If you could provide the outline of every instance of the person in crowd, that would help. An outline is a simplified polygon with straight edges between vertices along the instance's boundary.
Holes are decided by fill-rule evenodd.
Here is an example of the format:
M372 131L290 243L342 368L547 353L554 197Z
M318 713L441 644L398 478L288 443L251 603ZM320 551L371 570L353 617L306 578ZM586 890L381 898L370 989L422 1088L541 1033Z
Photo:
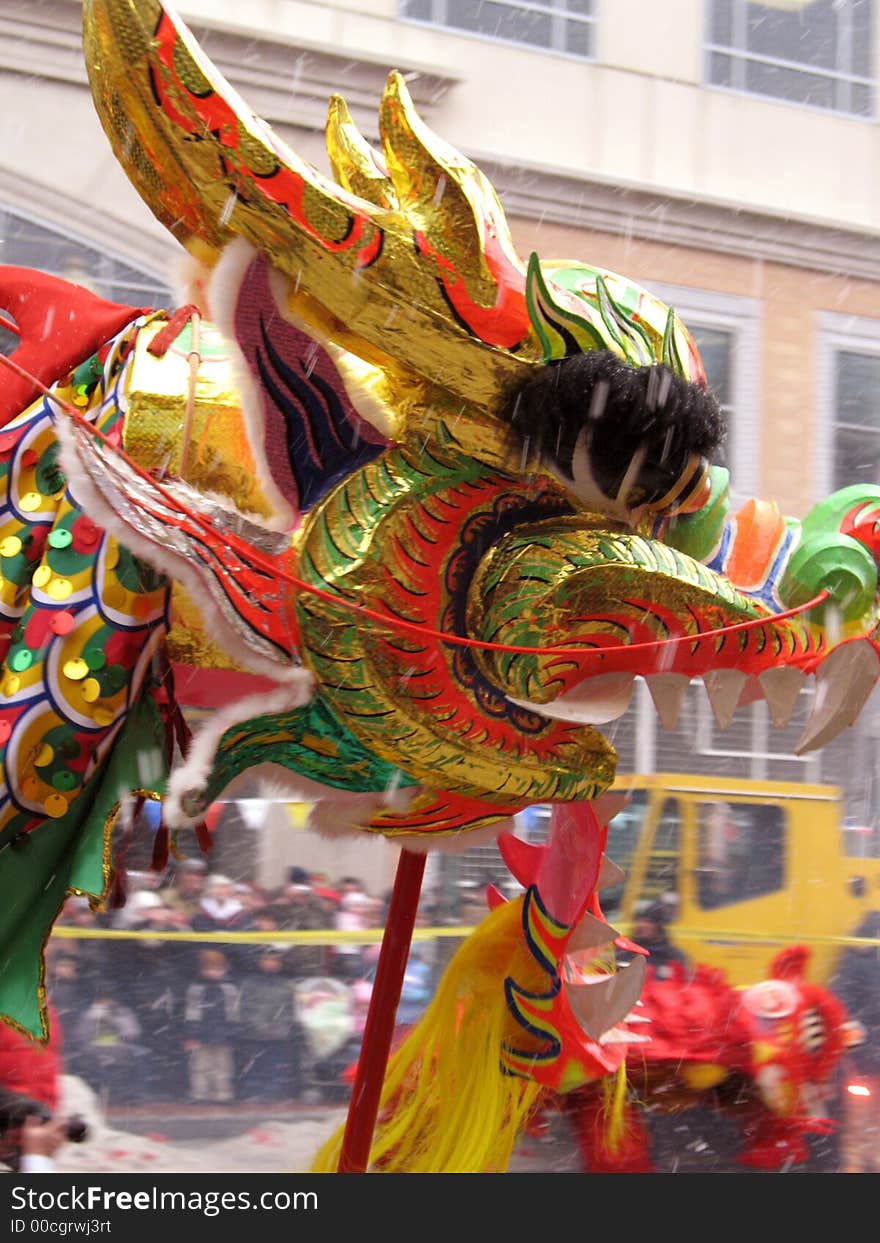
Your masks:
M96 938L76 940L80 979L85 983L96 984L107 977L108 966L108 941ZM92 911L88 898L72 895L66 899L55 926L81 928L89 930L104 927L111 928L112 920L108 913Z
M459 901L458 918L460 923L466 927L479 925L486 916L489 909L487 903L485 882L462 879L459 883Z
M406 965L400 1001L397 1011L396 1023L404 1027L416 1023L432 998L435 984L433 968L428 956L425 951L429 943L413 942Z
M244 925L258 914L267 906L272 905L272 897L269 891L261 885L246 883L238 883L235 888L236 895L243 904L243 921Z
M358 877L352 875L348 875L341 878L338 883L337 889L340 903L348 896L352 894L356 894L361 895L366 893L366 889L362 880Z
M253 959L253 969L244 977L241 987L241 1017L239 1051L240 1096L245 1099L268 1101L294 1099L300 1094L302 1037L297 1021L294 988L285 974L285 952L280 945L257 946Z
M279 895L277 906L283 911L282 926L287 931L319 931L334 927L334 916L331 906L319 897L311 884L308 873L304 869L293 867L288 874L288 881ZM330 957L327 946L315 943L304 943L291 945L286 955L286 969L291 978L300 979L321 976L327 972Z
M120 872L122 883L117 886L119 893L125 897L118 906L110 903L109 922L111 927L117 929L127 929L138 920L142 911L153 905L159 905L162 901L158 892L161 879L160 873L150 870L142 871Z
M107 979L97 990L95 999L85 1011L75 1031L75 1038L81 1049L82 1078L109 1104L129 1104L143 1098L145 1048L141 1042L141 1028L134 1011L118 1000L116 983Z
M24 1119L19 1118L18 1101L15 1095L0 1087L0 1160L10 1172L14 1169L18 1174L55 1173L57 1169L55 1155L68 1138L66 1121L52 1116L47 1118L36 1114L25 1114Z
M687 955L670 941L667 929L669 900L641 900L636 906L633 929L633 940L648 952L647 964L658 979L668 979L679 973L685 979L691 969Z
M266 944L276 943L273 935L287 927L287 908L280 902L267 902L244 916L242 930L249 932L265 932L267 936ZM234 962L237 975L241 977L249 973L252 968L254 959L254 944L248 943L231 947L228 951Z
M327 905L328 913L333 914L338 907L341 897L339 890L331 884L328 874L322 871L314 871L305 875L314 893ZM302 872L302 869L291 869L291 872Z
M288 925L289 907L279 900L272 902L267 902L257 910L248 915L243 926L245 931L265 931L270 933L285 929ZM252 955L247 962L247 966L251 967Z
M49 1039L45 1045L35 1042L6 1024L0 1024L0 1162L20 1174L56 1172L55 1155L62 1144L72 1137L72 1119L58 1116L62 1063L63 1040L57 1012L49 1000ZM83 1125L79 1139L86 1133Z
M845 1086L843 1130L841 1136L841 1173L880 1173L880 911L872 911L866 915L855 930L855 937L875 942L869 945L854 945L844 950L830 982L831 989L847 1009L849 1018L861 1024L865 1039L847 1052L845 1066L848 1081Z
M334 920L336 931L353 934L378 926L380 904L361 888L353 888L343 882L340 906ZM363 975L367 962L365 951L368 942L345 938L335 945L333 963L333 973L343 979L356 979Z
M201 858L187 858L176 862L171 883L164 887L161 895L165 905L173 910L181 912L188 925L199 912L201 899L204 895L207 872L207 864Z
M131 940L112 944L109 951L119 964L114 976L118 983L117 994L133 1011L141 1029L141 1042L145 1048L143 1093L147 1099L178 1099L186 1090L187 1080L180 1022L185 984L191 973L192 946L168 940L167 935L187 928L184 912L164 904L164 889L158 903L144 908L130 930L139 935Z
M80 970L79 942L50 939L47 947L46 960L46 978L47 996L59 1026L63 1052L64 1073L76 1076L82 1075L81 1021L93 998L92 994L93 984L88 978L83 979Z
M228 960L220 950L202 949L198 956L198 977L187 986L184 1003L184 1046L188 1053L189 1073L189 1099L195 1103L212 1103L229 1102L235 1098L235 1045L239 1032L240 1004L240 988L230 977Z
M193 931L220 931L241 928L245 921L245 906L236 892L235 883L228 877L218 874L213 874L207 878L197 912L190 921Z

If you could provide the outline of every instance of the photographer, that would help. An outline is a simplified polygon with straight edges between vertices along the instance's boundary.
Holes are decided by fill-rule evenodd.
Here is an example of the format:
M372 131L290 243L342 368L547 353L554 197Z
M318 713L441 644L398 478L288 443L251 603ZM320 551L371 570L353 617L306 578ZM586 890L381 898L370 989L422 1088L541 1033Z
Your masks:
M56 1119L62 1064L58 1015L49 1005L50 1039L44 1046L0 1022L0 1162L12 1170L24 1173L49 1173L55 1170L54 1155L64 1141L81 1142L87 1135L86 1124L80 1118Z
M71 1132L71 1122L52 1117L44 1105L19 1094L0 1088L0 1160L12 1171L23 1173L55 1173L54 1156L61 1144L76 1137Z

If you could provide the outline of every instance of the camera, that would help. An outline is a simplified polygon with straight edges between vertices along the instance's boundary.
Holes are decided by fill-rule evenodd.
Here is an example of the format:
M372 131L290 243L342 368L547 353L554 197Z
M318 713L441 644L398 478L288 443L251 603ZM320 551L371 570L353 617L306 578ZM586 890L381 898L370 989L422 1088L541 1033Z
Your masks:
M15 1092L0 1089L0 1136L22 1125L27 1117L35 1117L44 1122L49 1121L53 1116L52 1112L44 1103ZM64 1134L69 1143L82 1143L88 1138L88 1123L79 1115L72 1115L64 1121ZM17 1169L21 1153L16 1150L4 1157L6 1164L13 1170Z

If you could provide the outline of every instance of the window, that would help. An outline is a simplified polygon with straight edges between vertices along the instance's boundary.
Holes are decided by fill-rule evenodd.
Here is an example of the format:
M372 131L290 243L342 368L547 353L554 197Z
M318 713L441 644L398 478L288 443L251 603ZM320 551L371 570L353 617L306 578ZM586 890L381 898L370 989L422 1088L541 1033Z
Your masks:
M836 378L835 445L834 463L836 488L859 482L880 484L880 353L873 356L840 349L837 354Z
M824 312L819 315L819 334L817 403L820 419L820 435L817 440L817 494L822 497L839 488L853 484L880 485L880 320Z
M719 801L699 804L698 836L697 897L701 909L710 910L773 893L782 888L785 874L785 839L783 810L779 806Z
M624 880L620 883L603 889L601 895L602 908L607 913L618 911L622 902L626 874L630 872L642 832L648 807L648 796L645 790L634 790L627 802L608 824L608 835L605 848L606 857L614 862L624 873Z
M745 0L708 0L707 71L710 84L759 95L855 115L873 115L872 0L765 0L764 4Z
M726 443L714 460L730 469L731 491L734 505L757 494L758 472L760 365L760 304L754 299L680 287L651 283L650 291L673 308L691 333L700 352L710 388L721 405L728 431Z
M591 58L593 45L593 0L438 0L401 0L400 14L405 18L505 42L517 43L583 58Z
M709 385L720 405L727 430L727 441L717 456L718 464L730 467L730 445L732 434L734 407L732 381L732 372L736 333L730 328L713 327L694 322L691 332L701 356Z
M112 257L82 239L68 235L34 220L0 208L0 242L4 264L35 268L85 286L98 295L111 301L134 306L167 307L171 305L171 294L165 286L148 274ZM8 352L17 345L17 339L6 331L0 337L0 350Z
M679 888L678 870L679 866L679 833L680 815L678 800L670 797L664 802L646 863L639 896L641 900L656 900L667 894L678 894Z

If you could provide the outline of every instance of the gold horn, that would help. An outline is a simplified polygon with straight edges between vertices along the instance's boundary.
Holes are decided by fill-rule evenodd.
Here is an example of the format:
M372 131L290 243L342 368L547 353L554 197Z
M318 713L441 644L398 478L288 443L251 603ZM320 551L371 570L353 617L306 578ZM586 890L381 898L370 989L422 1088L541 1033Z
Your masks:
M338 95L332 95L329 102L326 130L326 145L333 175L340 186L376 206L389 210L396 210L398 206L397 195L381 156L363 137L353 122L344 99Z
M188 28L158 0L85 0L84 45L93 101L118 159L151 210L184 245L210 264L229 239L244 236L289 278L289 307L316 335L415 385L430 386L429 403L492 410L512 383L521 382L541 359L542 350L528 319L523 272L493 189L470 162L434 137L417 116L401 78L392 74L382 104L383 145L399 206L388 196L376 203L381 177L366 185L368 146L347 123L339 103L332 106L333 159L351 188L372 192L372 201L334 183L296 155L242 101L202 53Z

